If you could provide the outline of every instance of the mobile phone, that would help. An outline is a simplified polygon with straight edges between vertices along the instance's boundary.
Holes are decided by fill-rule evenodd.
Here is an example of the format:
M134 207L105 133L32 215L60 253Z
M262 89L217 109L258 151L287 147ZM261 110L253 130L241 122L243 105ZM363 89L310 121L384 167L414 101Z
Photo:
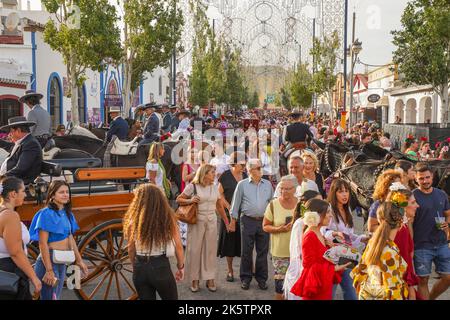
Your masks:
M342 257L340 257L338 261L338 265L344 265L350 262L351 264L346 268L350 268L352 269L357 266L357 261Z
M292 216L288 216L290 217L286 217L285 224L288 224L292 222L293 218Z
M344 233L343 232L345 242L347 243L351 243L351 239L349 235Z

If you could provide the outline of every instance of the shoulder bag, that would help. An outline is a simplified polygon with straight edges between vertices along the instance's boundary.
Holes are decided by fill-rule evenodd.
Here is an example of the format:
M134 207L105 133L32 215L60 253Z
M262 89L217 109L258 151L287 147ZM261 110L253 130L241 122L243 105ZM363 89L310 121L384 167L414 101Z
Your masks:
M2 294L9 295L14 296L12 295L17 295L20 278L17 274L0 270L0 293ZM0 214L3 211L7 210L7 208L2 209L4 210L0 210Z
M196 224L197 220L198 208L198 204L196 203L190 203L192 204L184 205L180 205L176 211L175 214L176 218L180 221L189 224ZM194 188L194 192L192 197L196 195L197 193L196 185L194 184L193 183Z
M70 249L68 250L53 250L52 259L53 257L53 263L58 264L63 264L70 265L75 262L76 258L75 257L75 253L73 249L72 244L70 237L72 235L72 231L71 229L72 227L69 214L66 214L69 221L69 241Z

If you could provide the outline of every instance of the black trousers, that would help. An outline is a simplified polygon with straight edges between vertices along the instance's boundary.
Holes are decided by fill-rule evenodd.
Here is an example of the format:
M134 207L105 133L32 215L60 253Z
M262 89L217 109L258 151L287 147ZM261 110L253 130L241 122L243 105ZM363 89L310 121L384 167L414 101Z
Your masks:
M22 270L18 268L11 258L2 258L0 261L0 270L8 272L17 274L20 278L18 285L18 291L17 295L13 295L13 296L0 293L0 300L32 300L32 296L30 291L30 287L28 278Z
M262 220L259 221L245 216L241 216L240 224L241 228L241 240L242 246L240 270L240 276L241 282L251 283L253 275L252 269L253 263L253 251L256 246L255 278L258 283L267 281L268 277L268 264L267 257L269 249L269 241L270 237L269 234L263 231Z
M162 300L178 300L178 295L176 282L171 269L169 260L165 255L163 256L147 257L137 256L134 265L133 282L138 294L140 300L156 300L156 293L158 293Z

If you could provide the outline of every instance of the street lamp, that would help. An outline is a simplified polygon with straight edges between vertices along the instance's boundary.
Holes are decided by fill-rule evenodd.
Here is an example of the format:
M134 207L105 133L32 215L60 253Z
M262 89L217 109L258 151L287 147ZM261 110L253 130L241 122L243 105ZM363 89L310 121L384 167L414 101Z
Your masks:
M353 101L354 81L354 70L356 63L358 60L358 55L361 53L362 49L362 42L360 42L357 38L353 43L350 49L352 65L351 66L351 73L350 94L350 108L349 106L350 113L349 126L351 127L353 123Z

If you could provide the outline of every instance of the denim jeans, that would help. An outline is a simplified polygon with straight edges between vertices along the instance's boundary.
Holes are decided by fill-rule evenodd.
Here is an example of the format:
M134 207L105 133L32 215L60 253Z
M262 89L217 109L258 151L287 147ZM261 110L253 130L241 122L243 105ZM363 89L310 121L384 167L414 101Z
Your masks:
M52 266L55 276L58 280L58 283L56 287L52 287L47 285L42 281L42 289L40 293L40 300L59 300L62 292L66 275L66 270L67 266L64 264L57 264L53 263L53 253L52 255L53 250L50 250L50 258L52 262ZM41 255L39 255L34 268L37 276L41 281L45 275L46 271Z
M137 256L134 265L133 282L140 300L156 300L156 292L158 293L162 300L178 300L178 295L176 282L171 269L169 259L165 256L157 256L147 257Z
M357 300L356 290L355 289L353 285L353 281L351 277L350 276L351 269L347 269L343 272L342 276L342 280L340 284L341 288L343 291L344 296L344 300ZM333 288L332 298L334 301L336 290L338 285L334 285Z

